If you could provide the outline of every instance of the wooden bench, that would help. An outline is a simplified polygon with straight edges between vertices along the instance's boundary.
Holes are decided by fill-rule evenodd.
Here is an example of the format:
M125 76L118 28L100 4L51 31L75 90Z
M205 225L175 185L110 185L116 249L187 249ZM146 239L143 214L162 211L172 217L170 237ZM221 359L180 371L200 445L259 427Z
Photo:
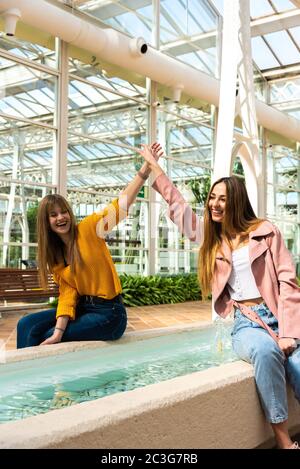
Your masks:
M39 286L38 269L24 269L4 268L0 270L0 300L1 306L7 306L7 302L13 300L18 301L23 301L27 302L31 300L47 300L51 297L58 297L58 287L55 283L52 278L49 277L49 284L47 289L43 289ZM3 312L5 308L1 308Z

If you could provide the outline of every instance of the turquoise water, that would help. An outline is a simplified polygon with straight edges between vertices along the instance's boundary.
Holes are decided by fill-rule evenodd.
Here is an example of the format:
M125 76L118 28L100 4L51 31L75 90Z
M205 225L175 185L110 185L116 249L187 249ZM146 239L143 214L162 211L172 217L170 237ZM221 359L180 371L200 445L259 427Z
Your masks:
M129 343L113 343L110 347L67 353L63 355L0 365L0 423L16 420L46 412L50 410L100 398L114 393L126 391L205 369L214 366L233 361L237 359L231 349L230 327L221 327L202 330L176 333Z

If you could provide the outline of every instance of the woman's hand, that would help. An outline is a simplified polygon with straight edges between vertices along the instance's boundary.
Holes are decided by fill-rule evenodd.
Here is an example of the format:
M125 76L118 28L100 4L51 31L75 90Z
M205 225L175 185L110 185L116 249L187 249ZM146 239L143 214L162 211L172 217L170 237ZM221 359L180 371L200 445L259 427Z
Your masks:
M161 148L159 144L155 143L150 146L145 144L142 144L142 149L138 151L143 157L145 161L151 168L151 170L153 166L158 166L157 160L159 156L158 155L157 149L156 145L157 145Z
M160 144L156 142L155 141L152 145L151 143L150 150L151 152L153 157L154 157L157 162L158 160L163 154L164 153L162 148ZM142 146L144 146L143 144Z
M278 342L278 344L280 348L284 353L287 357L288 356L293 353L293 351L297 348L297 344L295 339L291 338L280 338Z
M157 178L160 174L164 174L162 169L158 163L157 160L163 153L163 151L159 143L155 143L150 146L143 144L142 147L143 147L139 152L143 157L150 170L154 172L154 173Z
M63 331L62 331L55 329L54 328L54 332L52 336L51 336L40 344L41 345L48 345L53 344L60 343L63 335Z

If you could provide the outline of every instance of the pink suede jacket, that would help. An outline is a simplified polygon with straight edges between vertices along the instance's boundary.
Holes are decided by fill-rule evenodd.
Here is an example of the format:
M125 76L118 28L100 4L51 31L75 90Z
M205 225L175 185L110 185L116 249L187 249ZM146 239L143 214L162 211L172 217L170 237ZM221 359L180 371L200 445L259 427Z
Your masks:
M249 234L249 252L252 271L258 288L266 304L278 320L279 328L279 337L290 337L300 339L300 289L297 284L295 268L290 254L285 245L280 232L271 222L265 221L255 230ZM203 221L196 215L177 189L164 173L155 180L153 186L162 196L169 205L169 216L185 236L201 245L203 241ZM227 282L231 272L231 249L224 241L221 247L221 251L217 254L215 271L212 286L212 294L216 311L223 319L231 312L233 305L227 286Z

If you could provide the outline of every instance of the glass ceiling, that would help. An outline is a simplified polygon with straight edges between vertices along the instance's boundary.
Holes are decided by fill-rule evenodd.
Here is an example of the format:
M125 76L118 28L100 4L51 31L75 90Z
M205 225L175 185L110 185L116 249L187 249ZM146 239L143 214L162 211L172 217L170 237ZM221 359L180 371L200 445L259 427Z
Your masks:
M146 89L116 77L108 78L100 71L75 59L70 59L69 108L70 123L68 160L69 164L100 162L104 173L111 169L108 185L127 183L128 174L117 171L120 157L124 161L133 157L132 146L138 146L145 140L147 123L145 119L146 101ZM57 62L55 52L39 46L0 34L0 48L37 64L45 64L53 69L53 75L0 56L0 101L1 153L0 170L9 172L12 167L12 143L9 136L12 130L26 128L25 153L24 165L28 169L36 167L51 167L52 153L49 149L49 141L53 141L54 123L54 113L56 100ZM161 47L162 51L213 75L217 73L216 44L217 30L223 10L223 0L160 0L160 13ZM272 70L288 71L289 66L300 66L300 10L290 0L250 0L253 37L252 42L254 64L263 74ZM209 124L210 117L193 108L177 106L176 111L181 117L170 131L170 155L178 160L173 164L174 177L196 176L202 172L210 159L210 130L200 124ZM152 0L55 0L94 17L106 24L133 36L143 36L150 44L153 18ZM284 97L284 107L289 100L289 87L293 85L292 96L294 101L287 112L299 118L299 98L300 82L294 79L294 84L278 84L271 89L271 104L281 109L280 96ZM67 182L76 186L92 186L98 178L97 174L81 176L79 170L77 176L73 171L74 179ZM17 119L27 119L45 124L52 128L39 130ZM184 163L184 159L195 163L193 169ZM132 163L128 163L128 172L133 171ZM188 120L193 119L197 126ZM203 169L196 164L203 164Z
M161 48L164 52L173 55L187 63L208 73L216 74L216 35L219 19L223 12L224 0L160 0L160 10ZM250 0L250 11L253 31L252 46L253 58L257 68L264 72L271 69L285 68L296 64L300 65L300 10L291 0ZM57 0L92 16L109 25L132 36L143 36L150 44L153 17L152 0ZM259 21L259 28L255 28Z

